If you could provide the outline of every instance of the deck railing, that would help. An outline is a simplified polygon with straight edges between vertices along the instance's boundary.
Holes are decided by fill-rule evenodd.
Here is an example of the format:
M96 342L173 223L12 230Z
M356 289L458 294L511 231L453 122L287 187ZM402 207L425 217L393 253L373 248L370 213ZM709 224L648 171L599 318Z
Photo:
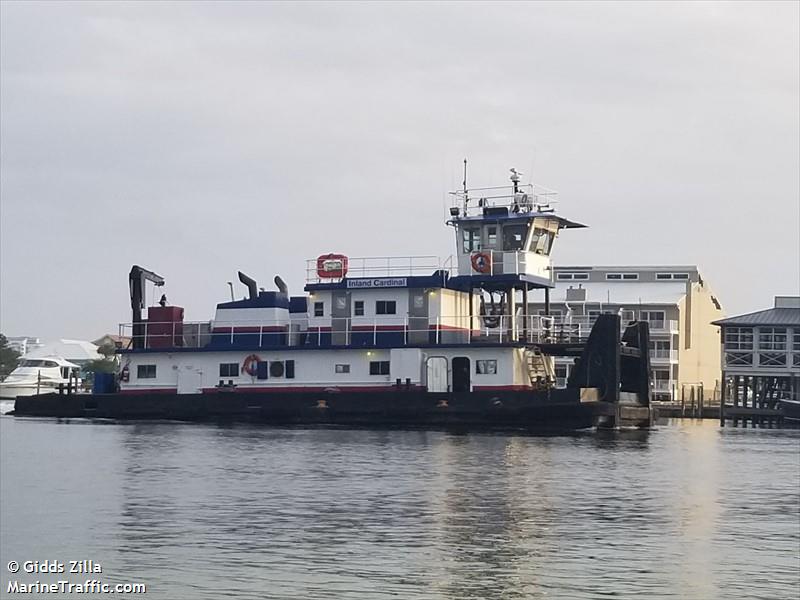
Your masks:
M454 260L452 256L443 259L437 256L401 256L379 257L348 257L347 278L372 278L422 276L429 276L438 271L443 271L451 275L455 273ZM320 277L317 271L317 259L306 260L306 284L331 283L341 281L342 278L332 277Z
M472 344L539 343L578 342L588 337L588 329L576 329L571 325L556 323L553 317L539 316L497 316L393 317L372 318L368 317L324 318L312 319L308 322L265 321L143 322L136 327L131 322L119 325L120 336L131 338L130 347L153 349L225 347L251 345L255 347L278 346L379 345Z

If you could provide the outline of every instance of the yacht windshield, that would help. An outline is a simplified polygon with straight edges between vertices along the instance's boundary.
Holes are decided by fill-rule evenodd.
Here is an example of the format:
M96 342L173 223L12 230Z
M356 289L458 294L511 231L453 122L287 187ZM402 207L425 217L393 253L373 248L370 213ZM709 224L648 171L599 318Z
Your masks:
M27 359L22 361L19 365L20 367L41 368L51 368L59 366L56 362L48 360Z

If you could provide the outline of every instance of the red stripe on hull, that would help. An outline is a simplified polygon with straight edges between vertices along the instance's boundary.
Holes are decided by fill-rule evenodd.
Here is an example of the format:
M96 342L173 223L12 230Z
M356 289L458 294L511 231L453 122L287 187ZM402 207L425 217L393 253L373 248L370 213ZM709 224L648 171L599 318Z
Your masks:
M532 390L532 386L526 385L491 385L481 386L473 385L473 391L528 391Z
M413 390L425 390L424 386L412 385L408 389L403 383L398 389L394 383L378 386L283 386L263 387L203 388L202 393L208 393L231 392L239 393L270 392L282 393L289 392L323 392L327 393L348 392L382 392L412 389Z

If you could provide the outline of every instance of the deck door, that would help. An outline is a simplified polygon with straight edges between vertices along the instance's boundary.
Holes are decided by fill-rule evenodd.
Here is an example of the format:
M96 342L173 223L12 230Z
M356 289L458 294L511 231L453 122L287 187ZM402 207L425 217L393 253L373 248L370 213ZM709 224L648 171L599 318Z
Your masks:
M350 292L337 290L333 292L332 299L332 345L346 345L350 343L351 311L351 296Z
M453 391L457 393L460 392L467 392L471 391L471 383L470 379L471 373L470 359L467 357L454 357L452 360L452 371Z
M409 289L409 295L408 328L409 330L407 338L409 344L413 345L418 344L425 344L429 343L429 333L428 329L429 321L429 311L428 294L426 294L424 289Z
M426 380L428 392L445 393L449 391L448 370L448 360L444 357L429 357L426 362Z

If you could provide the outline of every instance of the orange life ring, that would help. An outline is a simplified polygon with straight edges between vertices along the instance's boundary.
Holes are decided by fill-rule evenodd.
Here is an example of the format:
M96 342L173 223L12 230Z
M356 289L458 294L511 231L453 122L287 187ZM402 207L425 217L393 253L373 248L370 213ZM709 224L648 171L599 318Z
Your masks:
M472 255L471 259L471 263L474 270L480 273L485 274L491 272L491 258L489 254L481 252L479 252Z
M242 369L244 372L251 376L255 376L257 373L257 364L262 361L259 356L255 354L252 354L245 358Z

